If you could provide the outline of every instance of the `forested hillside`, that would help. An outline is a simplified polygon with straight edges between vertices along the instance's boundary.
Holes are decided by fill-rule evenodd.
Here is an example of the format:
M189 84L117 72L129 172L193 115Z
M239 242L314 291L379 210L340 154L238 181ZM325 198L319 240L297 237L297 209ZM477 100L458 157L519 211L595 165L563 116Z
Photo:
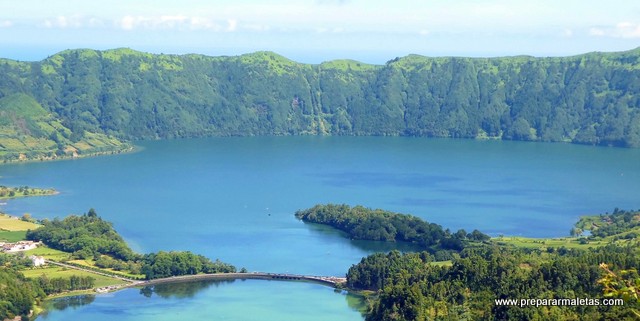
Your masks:
M607 262L621 276L626 271L625 280L614 280L615 287L628 289L626 281L634 284L637 274L636 269L640 263L636 244L623 247L614 245L586 250L571 250L564 248L554 251L526 250L495 247L467 248L461 252L461 257L453 260L451 267L429 264L434 258L427 252L402 254L396 251L387 254L377 253L362 259L360 263L352 266L347 274L348 286L358 289L372 289L378 291L366 316L367 321L418 320L637 320L638 298L629 296L617 305L604 303L606 298L616 298L617 294L607 294L603 287L604 280L601 262ZM538 304L522 304L523 299L532 300ZM510 299L517 301L511 304L501 301ZM583 299L583 303L570 303L577 299ZM568 299L568 303L557 303L562 299Z
M31 98L76 135L68 139L84 137L85 133L107 134L122 139L162 138L216 135L290 135L313 134L352 135L408 135L443 137L491 137L516 140L555 141L633 147L640 147L640 49L617 53L596 53L560 58L509 57L501 58L431 58L414 55L394 59L383 65L370 65L348 60L333 61L315 65L297 63L271 52L263 52L231 57L210 57L199 55L154 55L126 49L106 50L68 50L37 62L0 61L0 100L19 94ZM58 138L65 137L66 129L60 128Z

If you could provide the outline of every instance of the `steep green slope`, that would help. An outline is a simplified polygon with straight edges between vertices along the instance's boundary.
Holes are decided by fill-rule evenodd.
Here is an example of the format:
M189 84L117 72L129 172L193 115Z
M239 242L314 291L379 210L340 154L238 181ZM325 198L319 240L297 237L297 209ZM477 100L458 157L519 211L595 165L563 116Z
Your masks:
M553 141L632 147L640 147L640 50L615 53L596 53L560 58L509 57L501 58L431 58L415 55L394 59L383 65L370 65L348 60L337 60L316 65L300 64L271 52L260 52L233 57L210 57L199 55L156 55L125 49L98 51L82 49L65 51L39 62L26 63L0 59L0 97L22 92L31 96L49 112L59 116L63 124L73 132L80 131L103 133L125 139L162 138L216 135L299 135L304 134L359 135L391 135L480 138L487 137L518 140Z
M0 99L0 160L4 161L38 159L50 159L67 156L80 156L95 153L117 151L128 148L128 145L106 135L87 132L73 132L47 111L33 98L25 94L13 94Z

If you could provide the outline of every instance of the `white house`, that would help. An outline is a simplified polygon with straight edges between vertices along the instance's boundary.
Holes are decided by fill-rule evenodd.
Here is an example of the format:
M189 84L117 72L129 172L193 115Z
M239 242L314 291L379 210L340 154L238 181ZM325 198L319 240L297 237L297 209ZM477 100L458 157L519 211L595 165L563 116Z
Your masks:
M46 264L44 257L32 255L32 256L28 257L32 260L34 267L38 267L43 265Z

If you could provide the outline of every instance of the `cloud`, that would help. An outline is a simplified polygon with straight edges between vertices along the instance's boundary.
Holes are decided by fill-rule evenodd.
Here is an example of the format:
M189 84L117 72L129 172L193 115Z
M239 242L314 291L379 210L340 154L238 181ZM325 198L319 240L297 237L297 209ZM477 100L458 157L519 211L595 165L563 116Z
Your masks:
M115 26L123 30L132 30L136 29L153 30L210 30L219 31L223 29L222 27L223 23L216 22L214 19L196 16L176 15L144 16L137 16L127 15L115 21ZM227 20L227 30L232 31L237 27L237 21L231 20Z
M640 38L640 24L633 23L629 22L622 22L617 24L615 29L616 31L617 36L623 38Z
M131 16L124 16L120 21L120 27L125 30L132 30L136 25L136 18Z
M640 24L626 21L624 22L620 22L613 26L605 26L593 27L589 29L589 35L599 37L607 37L620 38L631 39L640 38Z
M492 31L506 29L511 30L527 17L520 8L504 2L458 6L443 3L439 4L416 4L408 0L400 0L405 5L391 5L384 1L328 0L299 1L285 0L267 4L251 1L234 2L223 5L206 5L202 3L182 6L157 5L146 8L139 6L128 7L127 11L117 8L104 8L100 12L94 8L91 12L83 11L83 15L96 17L92 23L89 18L72 16L74 11L66 11L63 15L53 18L47 18L43 25L48 28L68 28L72 27L113 28L129 31L177 30L182 31L198 30L224 32L298 32L337 34L391 34L416 35L447 33L465 33L470 31L487 30ZM538 5L526 11L541 10Z
M217 24L211 19L206 18L202 17L192 17L190 18L189 19L189 25L190 29L195 30L219 30L220 26Z
M79 15L73 15L67 16L61 15L56 17L44 19L39 25L46 28L53 29L53 28L60 29L73 28L77 29L82 28L97 28L104 27L104 22L100 19L96 17L91 17Z
M66 28L68 25L68 19L64 16L58 16L58 17L50 19L46 19L43 23L43 25L47 28Z
M147 17L141 16L133 17L129 16L125 17L124 23L123 27L129 28L128 31L138 26L141 26L146 29L172 29L184 27L189 25L191 20L187 17L182 15L160 15L162 16L151 17Z
M243 28L247 30L252 31L261 32L268 31L272 28L268 25L264 24L243 24Z
M238 21L235 19L229 19L227 20L228 24L227 28L226 30L230 32L236 31L238 26Z
M605 36L606 33L604 29L593 27L589 29L589 35L594 36Z
M0 28L8 28L13 26L13 22L9 20L2 20L4 21L0 21Z
M105 26L104 22L101 19L93 17L88 19L87 24L89 27L96 28L103 27Z
M316 2L315 3L319 5L343 5L349 2L349 0L316 0Z
M330 33L336 34L345 32L345 29L342 27L318 27L320 28L315 28L315 32L319 34Z
M270 25L262 23L245 23L236 18L214 17L179 15L141 16L126 15L114 21L114 26L119 29L128 31L137 30L155 31L162 30L195 31L199 30L219 32L235 32L241 30L256 32L263 32L271 29Z

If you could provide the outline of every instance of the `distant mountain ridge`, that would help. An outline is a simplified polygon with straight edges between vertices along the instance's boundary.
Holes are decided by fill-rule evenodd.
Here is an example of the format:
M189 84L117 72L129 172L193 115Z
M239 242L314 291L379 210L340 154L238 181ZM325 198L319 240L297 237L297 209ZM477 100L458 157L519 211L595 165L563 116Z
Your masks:
M393 59L383 65L371 65L350 60L337 60L314 65L298 63L271 52L259 52L237 56L159 55L121 49L102 51L79 49L63 51L39 62L20 62L0 58L0 99L18 94L30 97L68 129L81 137L87 133L109 135L123 140L202 136L257 135L391 135L441 137L488 138L540 141L560 141L586 144L640 147L640 49L614 53L590 53L571 57L537 58L525 56L496 58L428 57L413 55Z

